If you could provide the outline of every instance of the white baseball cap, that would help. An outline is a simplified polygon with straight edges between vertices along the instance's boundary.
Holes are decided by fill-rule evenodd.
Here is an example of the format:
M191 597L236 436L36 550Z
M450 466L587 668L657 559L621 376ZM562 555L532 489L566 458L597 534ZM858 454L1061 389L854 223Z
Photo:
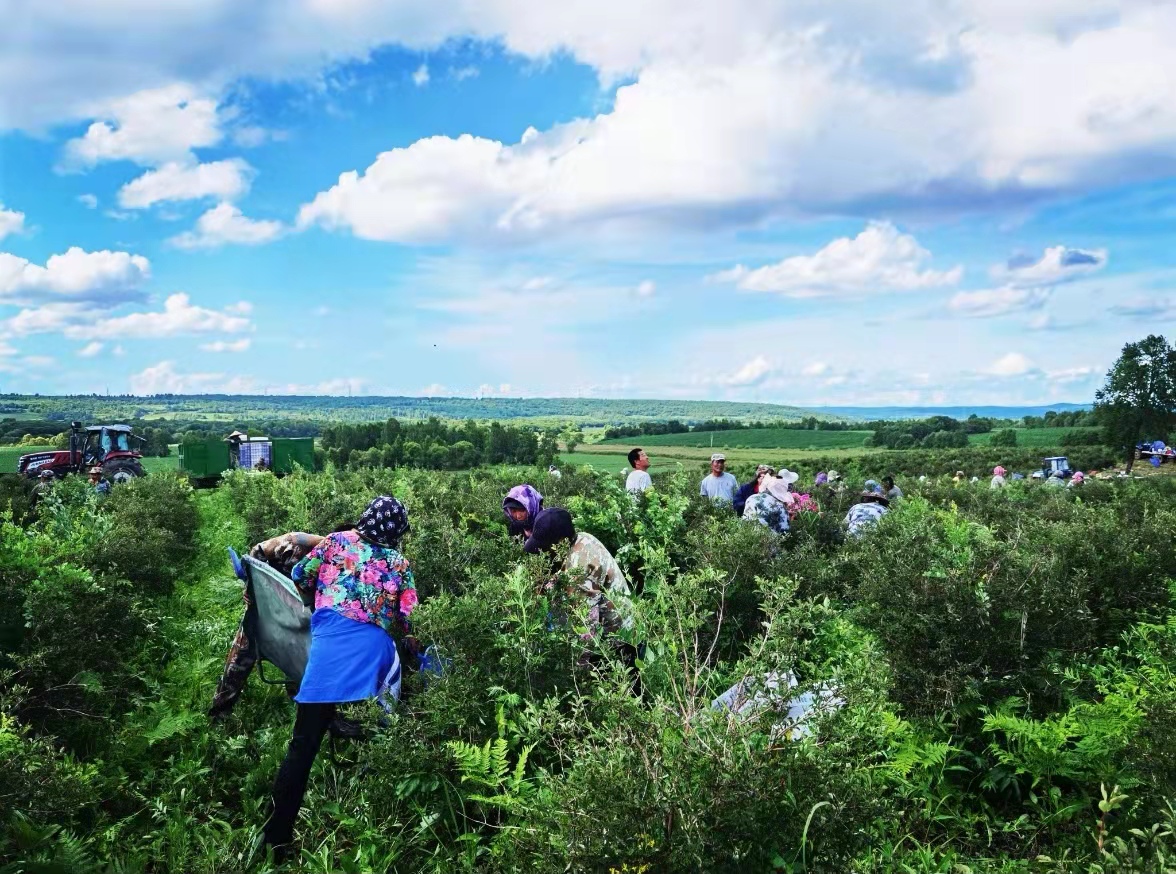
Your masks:
M715 453L710 457L711 462L721 461L725 461L725 455L721 453Z

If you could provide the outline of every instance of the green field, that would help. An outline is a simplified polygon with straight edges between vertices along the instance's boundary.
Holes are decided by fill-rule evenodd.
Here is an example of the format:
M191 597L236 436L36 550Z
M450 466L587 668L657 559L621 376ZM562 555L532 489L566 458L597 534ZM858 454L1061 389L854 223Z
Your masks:
M5 473L15 473L16 471L19 458L30 450L26 447L0 446L0 474Z
M1092 428L1038 428L1036 429L1017 429L1018 446L1025 447L1049 447L1056 448L1061 446L1062 438L1072 432L1080 432L1085 433L1099 430ZM974 445L989 445L994 432L982 434L975 434L970 436L970 443Z
M722 449L761 449L765 448L826 450L831 449L862 448L864 440L871 435L870 431L833 431L801 430L778 428L758 428L725 431L651 435L602 441L601 446L623 446L627 449L633 446L652 447L686 447Z

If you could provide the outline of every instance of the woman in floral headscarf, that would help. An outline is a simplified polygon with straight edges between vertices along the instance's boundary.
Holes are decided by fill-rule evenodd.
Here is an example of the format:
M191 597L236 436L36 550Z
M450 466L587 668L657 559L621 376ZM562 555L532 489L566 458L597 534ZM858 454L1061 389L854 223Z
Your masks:
M510 536L530 537L533 530L535 519L543 508L543 496L530 484L521 484L510 489L503 501L503 512L507 519Z
M410 566L397 547L410 529L405 508L394 497L379 496L370 503L353 530L332 533L294 567L291 575L299 589L315 595L311 624L312 641L307 666L296 696L297 713L290 745L278 773L273 790L273 813L263 830L266 845L281 848L292 842L294 823L303 799L309 774L326 730L334 717L337 704L386 696L399 697L400 661L394 634L411 648L411 627L407 619L418 601Z

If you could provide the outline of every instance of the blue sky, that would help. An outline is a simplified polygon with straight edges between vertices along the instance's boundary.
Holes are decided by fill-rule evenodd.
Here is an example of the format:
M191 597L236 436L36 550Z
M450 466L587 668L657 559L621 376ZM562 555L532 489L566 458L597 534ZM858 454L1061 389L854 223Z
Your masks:
M1142 1L1019 4L1008 0L917 1L883 15L868 0L707 0L541 4L511 0L417 3L364 0L65 1L20 4L0 48L0 391L575 395L744 399L803 404L982 404L1089 400L1121 346L1176 320L1176 197L1176 9Z

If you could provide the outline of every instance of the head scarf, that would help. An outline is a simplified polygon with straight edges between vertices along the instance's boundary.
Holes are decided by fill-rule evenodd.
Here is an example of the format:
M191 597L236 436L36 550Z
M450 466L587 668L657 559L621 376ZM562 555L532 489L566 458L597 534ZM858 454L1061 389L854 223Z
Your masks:
M818 485L826 484L828 481L828 475L824 472L819 472L816 476L815 480L815 484Z
M998 476L1003 477L1006 475L1006 469L998 465L993 471L994 476Z
M361 516L355 527L359 535L367 542L387 548L396 548L402 538L410 529L407 512L401 503L391 496L384 495L373 499Z
M506 509L508 501L512 500L520 504L527 510L528 516L526 521L528 526L533 525L537 516L543 508L543 496L532 486L528 484L521 484L510 489L503 501L503 511L509 521L513 521Z
M869 493L882 494L882 488L877 481L870 479L865 482L864 485L865 492Z
M1085 478L1084 474L1080 471L1073 474L1072 480L1079 483L1083 482Z
M576 539L576 533L572 517L567 510L560 508L549 508L540 512L535 519L533 532L524 545L525 552L536 554L550 550L562 541Z

